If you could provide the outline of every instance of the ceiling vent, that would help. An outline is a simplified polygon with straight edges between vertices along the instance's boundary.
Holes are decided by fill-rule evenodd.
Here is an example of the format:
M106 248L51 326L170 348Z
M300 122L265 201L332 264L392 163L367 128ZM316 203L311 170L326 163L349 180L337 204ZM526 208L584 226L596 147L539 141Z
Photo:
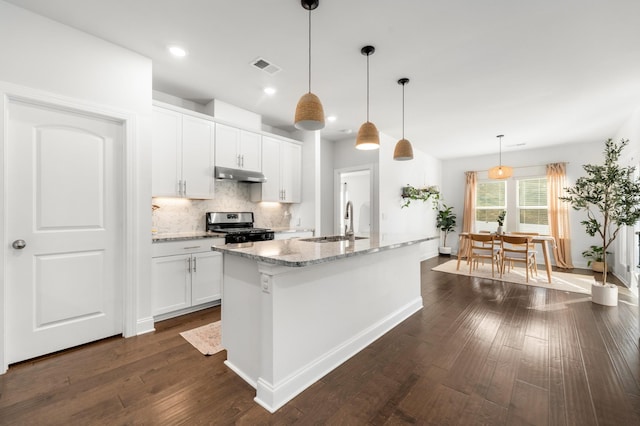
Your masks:
M270 75L273 75L282 70L281 68L268 61L263 58L258 58L251 62L252 66Z

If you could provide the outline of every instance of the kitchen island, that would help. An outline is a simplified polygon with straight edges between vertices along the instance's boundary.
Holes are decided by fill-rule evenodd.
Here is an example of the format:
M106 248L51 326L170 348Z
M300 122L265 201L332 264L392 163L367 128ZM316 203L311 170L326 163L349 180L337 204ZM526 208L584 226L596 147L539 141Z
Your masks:
M211 248L224 254L224 269L222 315L222 343L227 352L226 365L256 389L255 401L272 413L322 377L414 313L422 308L420 284L420 244L438 237L395 236L383 235L349 241L321 242L300 239L219 245Z

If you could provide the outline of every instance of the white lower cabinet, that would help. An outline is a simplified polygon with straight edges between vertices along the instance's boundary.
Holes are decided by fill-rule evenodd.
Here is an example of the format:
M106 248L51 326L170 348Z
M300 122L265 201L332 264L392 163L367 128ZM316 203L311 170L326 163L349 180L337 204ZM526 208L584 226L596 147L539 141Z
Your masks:
M219 243L224 244L224 240L212 242L219 239L206 239L195 242L190 240L177 242L158 242L153 244L152 269L152 314L159 319L163 319L200 309L214 304L213 302L221 300L222 279L222 253L211 251L210 246Z

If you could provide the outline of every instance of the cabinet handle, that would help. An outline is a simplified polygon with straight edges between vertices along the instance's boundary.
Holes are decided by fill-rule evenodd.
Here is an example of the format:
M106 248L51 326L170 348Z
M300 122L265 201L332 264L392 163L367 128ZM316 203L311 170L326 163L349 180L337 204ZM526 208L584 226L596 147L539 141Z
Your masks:
M186 260L187 264L187 267L188 273L191 273L191 258L187 258Z
M241 167L244 167L244 155L241 155Z
M241 167L241 157L239 154L237 157L237 163L238 167Z
M286 200L286 189L283 189L283 198L281 199Z
M195 273L197 269L197 258L193 257L195 258L192 258L193 262L193 266L192 270L194 274Z

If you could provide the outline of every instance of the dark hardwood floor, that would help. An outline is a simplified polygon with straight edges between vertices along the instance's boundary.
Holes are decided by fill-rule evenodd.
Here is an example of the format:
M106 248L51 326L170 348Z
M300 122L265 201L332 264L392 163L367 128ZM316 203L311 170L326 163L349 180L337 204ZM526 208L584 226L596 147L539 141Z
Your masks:
M640 425L640 374L638 300L621 293L619 307L609 308L592 304L587 296L430 271L433 266L449 258L437 258L422 262L422 289L424 308L295 398L273 415L252 401L256 391L223 365L225 351L205 358L177 333L220 319L220 309L216 308L158 323L156 332L132 338L112 338L13 366L0 379L0 425L186 424L327 424L380 425L385 424L486 425Z

